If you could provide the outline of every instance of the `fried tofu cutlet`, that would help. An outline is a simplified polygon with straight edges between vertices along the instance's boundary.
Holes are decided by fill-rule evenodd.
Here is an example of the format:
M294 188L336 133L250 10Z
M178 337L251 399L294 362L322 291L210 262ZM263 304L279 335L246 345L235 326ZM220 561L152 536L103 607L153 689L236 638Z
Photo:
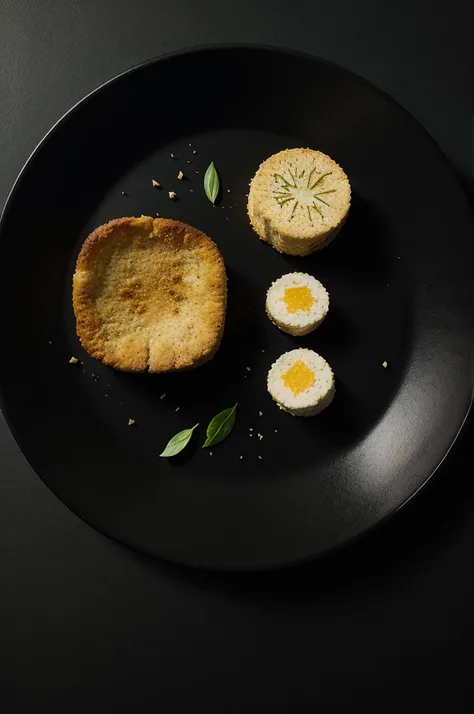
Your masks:
M225 266L221 253L211 239L195 228L177 221L143 216L119 218L97 228L85 241L79 254L73 279L73 302L77 333L83 346L91 356L109 366L122 371L159 373L194 368L211 359L219 347L224 327L227 295Z

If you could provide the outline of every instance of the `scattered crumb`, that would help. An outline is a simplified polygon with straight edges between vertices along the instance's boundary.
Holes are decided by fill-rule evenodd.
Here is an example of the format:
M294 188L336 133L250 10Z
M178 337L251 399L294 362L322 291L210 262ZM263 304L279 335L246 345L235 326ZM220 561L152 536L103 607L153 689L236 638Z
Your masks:
M193 150L193 154L196 154L198 152L195 150Z
M258 459L261 460L262 460L262 456L260 455L258 455Z
M53 343L50 341L47 342L51 345Z
M76 357L72 356L69 361L70 364L77 364L79 361Z
M129 418L128 421L128 425L131 426L135 424L135 420L131 418Z
M226 220L229 220L228 216L227 218L226 216Z
M211 450L210 452L209 450L209 455L212 456L213 455Z
M277 429L274 430L276 434L278 431Z
M193 192L193 189L191 188L188 190L191 192Z
M175 157L173 153L170 154L171 158L173 158L174 160Z
M243 458L243 457L241 454L240 457L239 457L241 461Z
M247 366L246 369L248 372L251 372L251 368Z
M251 431L249 434L249 437L253 437L253 433Z
M227 189L227 192L230 193L230 189Z
M182 180L184 177L184 175L182 171L181 170L179 171L177 176L178 180Z
M157 211L156 213L156 217L159 217L160 215Z
M175 412L178 412L180 408L179 405L177 408L176 406Z
M257 436L261 442L262 438L263 440L263 435L259 433L258 432Z
M261 417L263 416L263 412L261 411L258 412L260 418Z
M253 431L253 427L252 429L250 426L249 431Z
M161 184L157 181L154 179L152 179L152 185L155 187L161 187Z
M265 350L263 349L260 351L263 353L265 353Z
M382 364L383 368L387 368L388 366L388 362L386 361L385 360Z
M170 199L174 199L176 197L176 193L173 191L169 191L169 197Z
M195 172L197 175L199 173L197 169Z
M189 143L189 147L193 146L191 145L193 144Z
M125 191L121 191L121 195L123 196L127 196L128 195Z
M192 162L189 160L187 160L186 163L189 164Z
M166 397L166 393L164 393L160 396L160 400L162 400Z
M105 394L104 397L108 397L108 394Z

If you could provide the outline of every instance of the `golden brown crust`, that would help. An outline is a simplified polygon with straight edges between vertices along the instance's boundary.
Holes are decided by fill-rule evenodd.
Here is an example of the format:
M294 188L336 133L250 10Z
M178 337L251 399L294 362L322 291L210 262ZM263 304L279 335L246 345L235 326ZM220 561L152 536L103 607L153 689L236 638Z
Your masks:
M174 220L142 216L138 218L129 217L116 219L95 229L85 241L78 256L73 282L73 302L77 332L82 344L91 356L116 369L127 371L165 372L193 368L211 359L219 347L224 327L226 307L226 274L222 255L211 239L195 228Z

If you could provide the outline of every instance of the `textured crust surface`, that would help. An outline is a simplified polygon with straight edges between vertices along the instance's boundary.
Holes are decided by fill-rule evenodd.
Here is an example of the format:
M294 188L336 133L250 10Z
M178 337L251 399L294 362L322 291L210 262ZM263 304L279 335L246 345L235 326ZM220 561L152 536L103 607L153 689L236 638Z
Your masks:
M348 178L340 166L324 153L305 148L281 151L264 161L251 181L248 200L248 214L252 226L261 239L269 243L280 252L295 255L306 255L327 246L336 237L348 215L351 199L351 191Z
M78 256L73 282L73 301L77 333L83 346L92 357L118 370L137 372L164 372L194 368L211 359L219 347L224 328L227 290L226 272L222 255L211 239L195 228L174 220L141 216L115 219L97 228L85 241Z

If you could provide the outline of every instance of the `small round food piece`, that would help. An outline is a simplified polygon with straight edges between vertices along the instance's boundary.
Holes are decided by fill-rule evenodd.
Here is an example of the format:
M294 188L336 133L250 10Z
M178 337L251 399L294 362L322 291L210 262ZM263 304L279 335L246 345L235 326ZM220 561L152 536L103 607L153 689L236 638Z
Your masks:
M266 311L271 321L284 332L297 336L306 335L318 327L326 316L329 308L329 296L323 285L315 278L309 274L294 272L282 276L273 282L267 293L266 304Z
M178 221L142 216L115 219L95 230L85 241L78 256L73 282L73 301L77 333L83 346L92 357L118 370L136 372L166 372L193 368L209 360L218 349L223 332L226 308L226 273L223 258L213 241L197 229Z
M267 385L269 393L280 408L296 416L313 416L327 407L331 402L335 393L334 375L327 361L314 351L307 349L295 349L280 356L272 366L268 374Z
M306 148L284 150L273 155L263 162L251 182L248 200L248 213L252 226L261 239L269 243L280 252L295 255L306 255L327 246L335 237L347 218L351 200L351 190L349 180L340 166L324 153Z

